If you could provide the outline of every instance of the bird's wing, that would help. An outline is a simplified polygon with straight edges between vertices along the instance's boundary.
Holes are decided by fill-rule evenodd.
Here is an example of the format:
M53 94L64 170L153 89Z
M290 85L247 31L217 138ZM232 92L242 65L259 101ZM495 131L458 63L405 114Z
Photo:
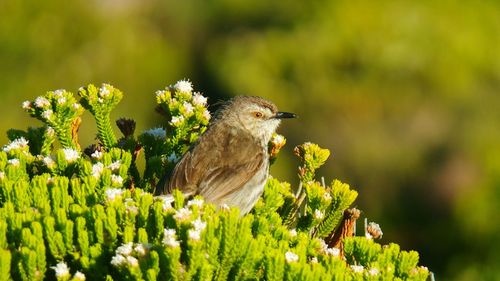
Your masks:
M265 160L267 156L260 150L257 154L253 149L243 148L238 152L246 157L241 157L240 162L218 167L208 170L203 179L199 185L199 193L209 202L216 202L237 190L241 189L244 185L252 179L258 172L262 168L267 169Z
M258 143L250 136L242 132L232 132L229 130L221 130L225 132L222 135L218 129L218 135L213 135L214 130L209 130L203 135L195 146L183 156L180 162L176 165L166 191L169 193L175 188L179 188L183 193L198 194L204 196L207 201L213 202L222 197L239 189L246 183L266 164L267 157L266 153Z
M169 180L165 182L163 194L170 194L174 189L178 189L185 194L195 194L197 191L197 187L194 183L189 181L188 172L188 167L191 162L191 151L187 151L174 169L171 176Z

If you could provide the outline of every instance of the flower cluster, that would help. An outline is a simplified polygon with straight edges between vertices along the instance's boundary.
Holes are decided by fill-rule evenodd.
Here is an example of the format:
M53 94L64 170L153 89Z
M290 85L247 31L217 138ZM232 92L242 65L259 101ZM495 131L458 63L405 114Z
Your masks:
M105 191L105 195L107 200L109 201L113 201L116 199L121 198L121 197L124 192L124 190L123 189L115 188L107 188Z
M64 262L60 262L55 266L50 267L55 271L55 275L58 281L59 280L70 280L71 276L70 271L66 263L63 261ZM86 276L82 273L80 271L76 271L71 280L79 281L83 281L86 280Z
M277 155L284 146L286 144L286 140L284 136L276 133L274 133L269 143L268 147L269 155L272 164L274 162L277 157Z
M8 153L18 150L23 151L29 151L28 142L24 137L21 137L12 141L8 144L3 147L3 152L4 150L7 154Z
M146 168L143 181L146 186L146 190L155 188L155 184L173 169L180 158L186 151L198 138L207 128L211 115L207 108L207 98L198 92L194 92L192 83L187 80L181 80L176 83L156 92L157 110L160 113L166 118L165 123L160 127L148 130L139 135L138 139L146 157Z
M113 149L109 152L103 152L99 150L95 150L94 152L86 152L92 156L90 156L92 165L89 167L88 174L103 184L107 188L106 195L107 201L113 201L118 193L118 190L123 187L125 182L127 179L127 171L131 161L131 155L113 147Z
M187 80L181 80L174 84L156 92L156 98L158 105L162 108L164 112L168 112L170 118L169 125L174 128L186 128L196 126L207 126L211 116L206 107L207 103L207 98L200 93L196 92L193 92L193 87L191 82Z
M33 102L29 101L24 101L22 104L22 108L29 112L31 115L40 119L43 121L51 122L55 122L55 118L74 116L80 115L84 112L80 104L78 104L72 93L67 91L63 89L53 91L49 91L45 96L40 96L36 98ZM68 116L64 115L67 112L73 113Z
M76 162L79 157L80 157L79 152L74 149L70 148L64 148L63 151L65 160L69 163L72 163Z
M288 263L297 262L299 260L299 256L296 254L290 251L287 251L285 254L285 258Z
M130 242L120 245L116 250L114 255L111 260L111 264L116 267L137 267L139 264L139 259L147 254L151 245L142 243L134 243Z
M197 220L192 221L192 224L193 228L189 230L188 231L188 235L189 239L196 241L199 241L201 238L201 233L206 227L206 222L204 222L199 218L195 219Z
M165 230L164 228L164 234L162 242L163 245L169 247L175 248L180 246L180 242L177 240L176 231L175 229L170 229L166 228Z
M111 85L106 83L104 83L98 88L91 84L86 87L81 87L78 92L82 98L82 102L84 106L93 112L99 108L112 107L118 103L122 99L123 95L122 92Z
M318 239L320 244L320 248L319 251L320 253L328 255L328 256L339 257L341 252L339 248L333 247L330 248L324 241L323 239Z
M50 128L54 130L63 146L66 147L76 148L78 146L73 139L72 132L73 126L76 124L75 121L84 111L82 107L77 101L72 93L63 89L53 91L49 91L46 95L37 97L34 101L26 101L22 103L22 107L32 116L42 121Z
M111 126L110 113L118 104L121 100L123 96L122 92L118 89L109 84L104 84L99 88L91 84L86 87L81 87L78 92L81 97L81 102L83 106L93 114L97 124L99 138L105 148L109 149L115 146L117 141Z
M159 140L164 140L166 137L166 133L165 129L164 129L160 127L156 128L150 129L144 132L143 134L149 135Z

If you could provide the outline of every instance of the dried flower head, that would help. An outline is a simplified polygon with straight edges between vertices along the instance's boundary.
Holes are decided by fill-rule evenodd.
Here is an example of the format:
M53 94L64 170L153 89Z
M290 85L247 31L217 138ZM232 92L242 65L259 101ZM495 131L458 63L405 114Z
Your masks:
M378 239L382 238L383 234L380 225L374 222L371 222L367 224L365 228L365 237L368 239Z

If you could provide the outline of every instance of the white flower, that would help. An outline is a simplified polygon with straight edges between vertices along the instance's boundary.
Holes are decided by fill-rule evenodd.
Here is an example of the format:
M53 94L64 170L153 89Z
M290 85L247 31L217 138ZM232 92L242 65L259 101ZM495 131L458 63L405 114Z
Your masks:
M201 208L204 202L204 200L202 199L192 199L187 202L187 206L197 206Z
M104 167L103 163L99 162L97 163L92 165L92 174L95 178L99 178L102 173L104 169Z
M184 110L186 115L188 116L192 114L194 112L194 108L191 103L187 102L184 102L183 105Z
M199 241L201 238L201 231L195 229L192 229L188 230L188 237L190 240Z
M138 213L138 207L137 207L133 205L130 205L126 206L126 211L130 213Z
M5 173L1 171L0 172L0 180L3 180L5 177Z
M83 281L87 279L86 278L84 274L82 272L78 271L74 274L74 279Z
M66 277L70 275L68 266L67 265L65 262L59 262L56 266L50 267L55 270L55 274L58 279Z
M193 226L195 230L202 231L206 228L206 222L204 222L199 218L197 218L197 219L191 222L191 223Z
M285 141L285 139L283 135L277 134L275 135L274 135L271 141L274 146L280 146L280 147L284 145Z
M121 164L121 160L118 160L114 162L109 165L108 164L108 168L112 170L112 171L116 171L119 170Z
M203 96L199 93L194 93L193 96L193 104L199 106L205 106L207 102L207 98Z
M162 207L164 211L165 211L172 208L172 205L171 205L174 201L174 199L172 195L160 195L162 196L158 196L162 201Z
M326 201L330 201L332 198L329 192L325 192L323 195L323 199Z
M202 114L203 118L207 120L207 121L210 120L211 116L211 115L209 111L205 109Z
M162 244L166 245L164 246L175 247L179 247L180 245L179 241L176 240L176 233L175 229L164 229L164 237L162 241Z
M312 257L310 261L312 264L317 264L318 262L318 261L317 257Z
M61 105L65 103L66 103L67 99L65 97L61 97L57 99L57 103Z
M64 97L63 96L63 94L65 90L63 89L59 89L54 91L54 96L58 98Z
M132 242L128 242L130 243L123 244L116 249L116 254L122 255L124 256L128 256L132 254L133 248L133 244Z
M134 247L134 251L140 255L143 256L145 255L149 247L148 245L145 245L141 243L139 243Z
M361 265L352 265L350 266L353 271L353 272L358 273L362 273L364 271L364 267Z
M104 98L108 97L111 93L111 91L113 88L111 85L107 84L102 84L101 88L99 90L99 96L103 98Z
M318 239L319 243L320 243L321 247L320 251L323 253L327 255L335 256L339 256L340 254L340 249L335 247L329 248L327 244L325 243L323 239Z
M188 80L179 80L174 86L174 88L180 92L187 93L191 93L193 89L192 83Z
M15 158L11 159L10 159L6 162L9 164L13 166L19 166L20 162L19 159Z
M320 210L316 209L314 212L314 216L313 214L314 219L318 219L319 220L324 218L324 213Z
M126 263L126 258L124 256L120 255L116 255L112 257L111 264L117 267L118 267Z
M123 194L124 190L117 188L108 188L107 190L106 188L105 194L107 198L108 201L112 201L116 199L115 198L119 197Z
M154 137L158 139L165 139L166 137L166 132L164 128L158 127L159 128L155 128L145 131L144 134L147 134Z
M317 239L317 241L319 241L321 247L321 251L324 253L326 253L326 251L328 248L328 246L323 239Z
M73 109L77 110L80 109L81 106L79 105L81 104L75 103L72 104Z
M91 157L98 160L101 159L102 155L103 157L103 152L102 152L98 150L94 151L91 155Z
M331 247L333 248L327 248L325 249L325 253L328 255L337 257L340 256L340 249L335 247Z
M34 102L36 107L40 108L44 108L50 106L50 101L45 98L40 96L36 98Z
M50 126L48 127L47 128L46 132L48 136L54 136L55 134L55 130L51 127Z
M157 99L163 100L164 98L165 100L166 95L166 91L164 90L157 90L155 94L156 94Z
M28 146L28 141L23 137L21 137L12 141L7 145L6 144L3 148L3 151L7 152L7 153L11 151L11 150L20 149L24 148Z
M64 148L63 150L65 158L66 161L70 163L74 162L79 158L79 154L78 151L75 150L70 148Z
M111 176L111 180L114 185L122 185L123 183L123 178L119 175L112 174Z
M45 166L48 166L46 167L50 168L54 167L55 163L55 161L49 156L47 156L42 159L42 160Z
M134 267L138 266L139 262L138 262L137 258L131 256L127 256L126 258L129 265L133 267Z
M185 120L183 116L173 116L170 122L169 123L173 126L177 127L181 125L184 121Z
M175 153L171 153L167 158L168 161L174 163L180 160L180 159Z
M289 232L290 236L295 237L297 236L297 232L296 229L291 229Z
M190 210L186 208L182 208L178 210L177 210L174 216L174 219L179 220L184 220L189 219L192 213L191 210Z
M104 99L100 98L98 98L98 103L102 103L100 104L104 103Z
M22 104L22 108L26 110L26 109L30 109L32 104L31 103L30 101L24 101Z
M290 251L287 251L285 254L285 256L286 262L290 263L293 262L297 262L299 260L299 256L296 254Z
M41 115L44 119L50 120L53 115L53 111L49 109L48 109L44 111L43 111Z
M369 275L374 276L379 274L379 270L376 268L371 268L368 272Z

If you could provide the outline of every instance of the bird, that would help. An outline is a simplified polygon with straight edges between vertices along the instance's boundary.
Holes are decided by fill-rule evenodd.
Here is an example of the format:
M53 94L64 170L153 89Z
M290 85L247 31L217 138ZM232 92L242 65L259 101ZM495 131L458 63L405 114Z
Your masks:
M206 202L219 206L238 207L241 215L249 213L263 192L265 184L268 178L270 165L268 147L269 142L279 125L282 119L297 118L297 114L286 112L280 112L275 104L268 100L255 96L236 96L221 105L210 122L207 129L182 157L175 167L170 178L163 183L162 194L170 194L174 189L178 189L186 196L201 195Z

